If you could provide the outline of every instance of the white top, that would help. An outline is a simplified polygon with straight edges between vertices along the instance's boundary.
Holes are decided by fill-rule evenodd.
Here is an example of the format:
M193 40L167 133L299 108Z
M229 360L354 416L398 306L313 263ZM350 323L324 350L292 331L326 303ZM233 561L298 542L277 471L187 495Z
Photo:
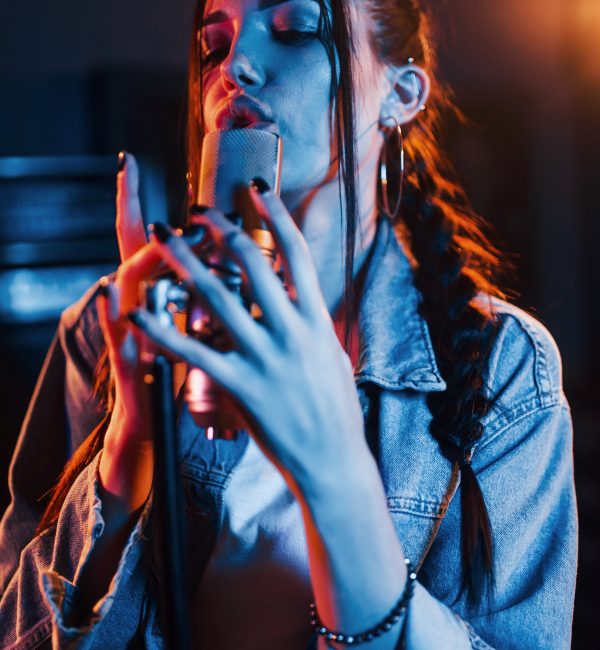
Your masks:
M278 470L264 455L251 438L248 446L224 493L224 520L210 560L193 602L193 632L203 647L225 650L268 650L278 648L305 650L311 632L309 606L312 599L312 589L309 576L306 542L300 507Z

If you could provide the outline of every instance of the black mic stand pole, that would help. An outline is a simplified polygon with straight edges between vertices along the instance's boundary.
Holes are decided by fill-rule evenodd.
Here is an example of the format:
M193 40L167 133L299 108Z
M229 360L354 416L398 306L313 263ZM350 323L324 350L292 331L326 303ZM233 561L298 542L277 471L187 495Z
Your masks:
M159 547L161 551L162 567L159 573L164 582L161 586L161 592L164 616L166 647L170 650L191 650L188 604L187 600L188 592L185 580L186 524L178 466L175 401L173 394L173 369L171 364L163 355L157 355L153 361L151 375L148 379L151 387L151 398L153 421L154 461L154 490L158 519Z

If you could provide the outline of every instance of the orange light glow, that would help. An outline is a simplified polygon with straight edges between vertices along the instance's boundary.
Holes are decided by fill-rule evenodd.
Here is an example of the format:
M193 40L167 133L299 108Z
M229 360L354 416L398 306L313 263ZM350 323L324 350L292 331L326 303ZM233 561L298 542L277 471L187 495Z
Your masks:
M577 60L577 66L586 80L600 83L600 0L569 0L569 11L573 10L573 43Z

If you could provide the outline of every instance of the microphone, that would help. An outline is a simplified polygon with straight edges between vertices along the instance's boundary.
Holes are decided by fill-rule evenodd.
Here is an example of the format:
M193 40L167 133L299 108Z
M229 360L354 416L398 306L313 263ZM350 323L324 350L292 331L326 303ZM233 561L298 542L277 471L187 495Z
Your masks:
M212 132L205 135L202 146L198 198L198 204L214 207L227 214L245 207L246 190L251 180L258 176L262 177L278 195L280 188L280 181L282 145L280 136L272 132L260 129L243 128Z
M261 177L269 184L275 194L279 194L282 159L282 141L279 135L262 129L245 128L211 132L205 135L202 145L199 185L197 204L216 208L245 230L260 248L267 261L274 266L276 249L272 235L256 211L248 196L248 187L253 178ZM199 368L188 367L185 394L191 416L197 425L204 428L207 439L235 439L239 431L249 427L246 419L231 397ZM190 299L188 308L187 333L223 352L232 348L222 324L198 301ZM261 313L257 305L249 303L242 294L241 270L222 250L212 250L204 261L245 306L253 317L259 317Z

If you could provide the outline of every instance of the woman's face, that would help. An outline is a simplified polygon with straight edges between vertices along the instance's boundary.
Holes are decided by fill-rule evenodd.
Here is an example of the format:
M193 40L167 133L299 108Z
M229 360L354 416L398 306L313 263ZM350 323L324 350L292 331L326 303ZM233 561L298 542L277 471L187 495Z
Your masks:
M317 38L321 5L315 0L207 0L201 41L204 63L204 117L207 131L244 126L249 121L268 119L274 123L265 127L278 132L283 140L282 192L307 190L323 182L337 165L332 147L329 101L331 70L325 47ZM377 129L382 96L383 69L377 64L368 42L367 19L358 2L353 8L353 31L358 63L355 67L356 82L358 158L379 144ZM248 110L239 95L255 100L260 108L256 111L252 102Z

